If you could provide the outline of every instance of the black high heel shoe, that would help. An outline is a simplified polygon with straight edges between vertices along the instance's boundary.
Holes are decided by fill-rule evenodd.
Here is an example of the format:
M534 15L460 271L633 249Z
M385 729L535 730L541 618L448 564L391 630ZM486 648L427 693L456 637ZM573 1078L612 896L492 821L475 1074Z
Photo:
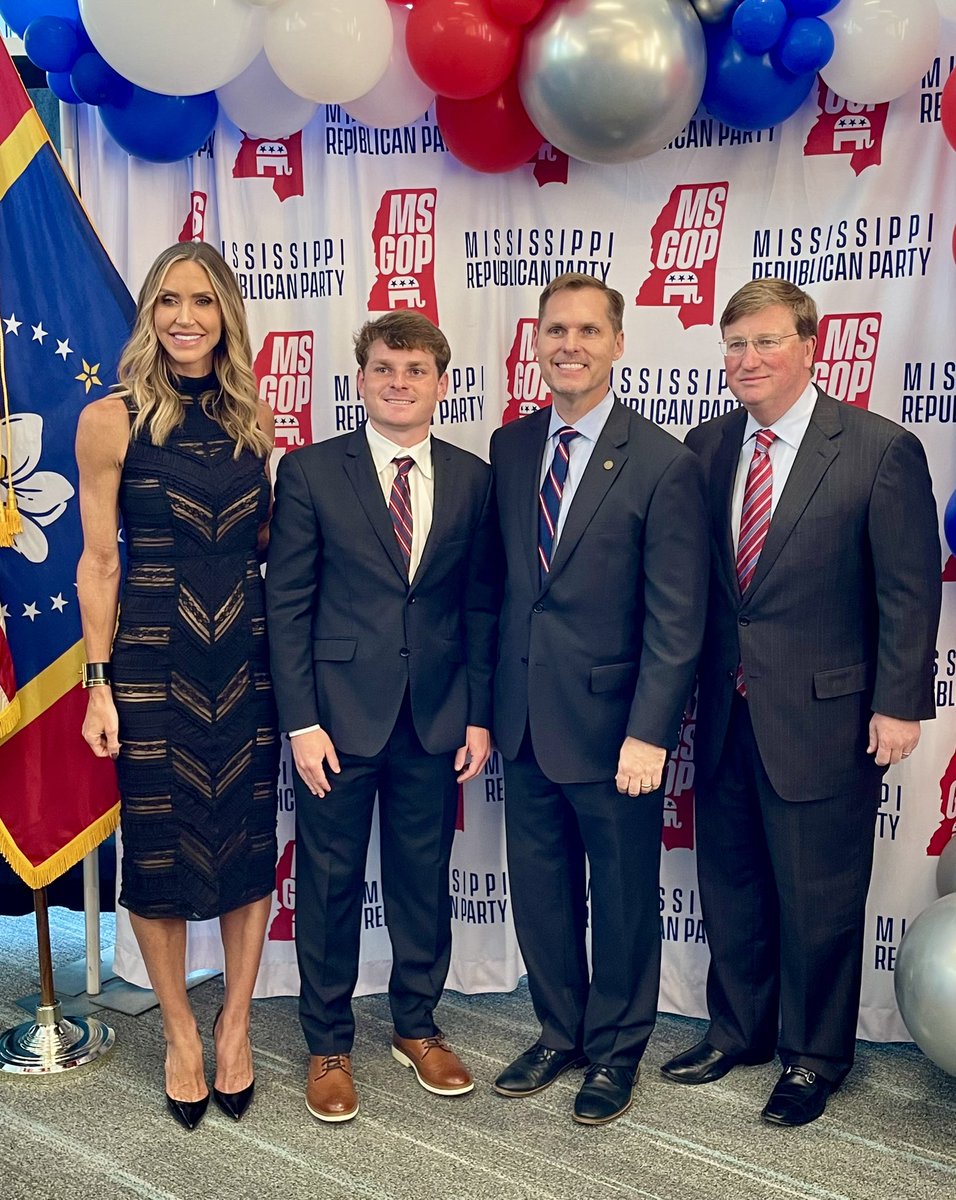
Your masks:
M176 1121L189 1131L196 1128L205 1114L209 1100L209 1094L197 1101L190 1101L176 1100L167 1093L165 1095L168 1110Z
M219 1108L228 1116L237 1121L241 1119L248 1107L253 1097L255 1082L254 1077L252 1082L245 1088L237 1092L229 1093L220 1090L214 1086L212 1092L215 1101ZM223 1009L221 1005L213 1022L213 1035L214 1039L217 1024L222 1014Z

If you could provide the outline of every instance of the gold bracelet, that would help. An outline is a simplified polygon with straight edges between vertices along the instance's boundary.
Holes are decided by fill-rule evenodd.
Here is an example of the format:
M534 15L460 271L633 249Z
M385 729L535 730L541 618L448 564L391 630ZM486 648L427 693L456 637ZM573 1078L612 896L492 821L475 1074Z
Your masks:
M83 672L82 685L85 690L93 686L109 686L111 682L109 671L110 666L109 662L83 663Z

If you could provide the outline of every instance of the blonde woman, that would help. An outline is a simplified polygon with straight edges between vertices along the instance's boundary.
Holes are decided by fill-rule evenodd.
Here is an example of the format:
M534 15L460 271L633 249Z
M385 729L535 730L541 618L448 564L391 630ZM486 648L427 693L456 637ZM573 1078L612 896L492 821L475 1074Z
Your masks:
M77 578L87 658L83 676L89 699L82 734L94 753L117 760L124 850L121 894L161 1009L166 1043L166 1096L170 1114L189 1129L200 1122L208 1102L202 1043L185 988L186 921L219 917L225 956L225 1002L214 1026L216 1069L213 1096L224 1112L239 1120L251 1100L254 1082L249 1031L250 1005L274 885L277 746L259 566L271 506L267 464L273 438L272 411L258 400L242 300L234 277L219 254L206 244L186 243L165 249L150 269L139 297L135 325L120 362L117 389L82 412L76 442L84 542ZM118 532L122 523L128 568L121 588Z

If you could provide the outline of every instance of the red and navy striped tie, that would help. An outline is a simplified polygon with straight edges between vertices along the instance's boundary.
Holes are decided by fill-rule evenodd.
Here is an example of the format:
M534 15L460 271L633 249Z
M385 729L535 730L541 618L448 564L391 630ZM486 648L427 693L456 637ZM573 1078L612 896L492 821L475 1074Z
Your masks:
M569 465L569 443L580 434L571 427L566 426L558 430L558 439L551 464L542 485L539 497L539 560L541 579L543 583L549 573L554 548L556 528Z
M413 523L408 475L414 463L414 459L410 457L400 457L393 459L396 468L396 473L392 485L389 500L389 510L396 537L408 575L411 556L413 532Z
M748 472L743 499L736 563L736 571L741 594L745 592L752 579L765 541L771 518L772 488L772 468L769 449L777 435L769 429L760 429L756 435L755 446ZM735 685L741 696L747 696L742 664L738 664Z

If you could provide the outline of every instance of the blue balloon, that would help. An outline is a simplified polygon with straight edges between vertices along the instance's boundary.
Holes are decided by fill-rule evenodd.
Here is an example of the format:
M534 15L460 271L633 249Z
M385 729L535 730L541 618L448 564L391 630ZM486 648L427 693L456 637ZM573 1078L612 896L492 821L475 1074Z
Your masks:
M702 102L711 114L728 126L745 130L764 129L783 122L801 106L814 84L816 73L810 72L794 77L784 77L774 67L769 55L757 56L747 54L739 45L727 25L704 25L708 51L708 63Z
M212 132L218 113L218 102L214 92L182 97L161 95L134 85L130 99L122 105L106 104L99 108L103 124L117 143L133 156L158 163L170 163L189 157L200 148Z
M949 500L946 507L944 517L944 530L947 543L953 554L956 555L956 491L954 491Z
M73 104L78 104L82 102L80 97L76 93L71 84L70 72L47 72L47 82L50 89L57 98L66 103Z
M743 0L733 13L731 24L733 34L742 48L750 54L763 54L775 45L783 32L788 16L783 0Z
M808 17L819 16L833 10L841 0L786 0L786 6L792 17Z
M79 37L76 23L65 18L54 16L43 16L32 20L24 32L24 44L28 58L42 70L53 73L69 72L79 54Z
M78 0L0 0L0 15L15 33L22 38L28 25L35 19L45 16L55 16L68 19L75 22L79 21Z
M95 50L80 56L74 65L70 77L72 88L80 99L87 104L98 106L109 104L121 107L132 98L133 84L115 71Z
M802 17L793 21L777 47L780 63L790 74L799 75L808 71L818 72L829 62L834 50L834 35L829 25L815 17Z

